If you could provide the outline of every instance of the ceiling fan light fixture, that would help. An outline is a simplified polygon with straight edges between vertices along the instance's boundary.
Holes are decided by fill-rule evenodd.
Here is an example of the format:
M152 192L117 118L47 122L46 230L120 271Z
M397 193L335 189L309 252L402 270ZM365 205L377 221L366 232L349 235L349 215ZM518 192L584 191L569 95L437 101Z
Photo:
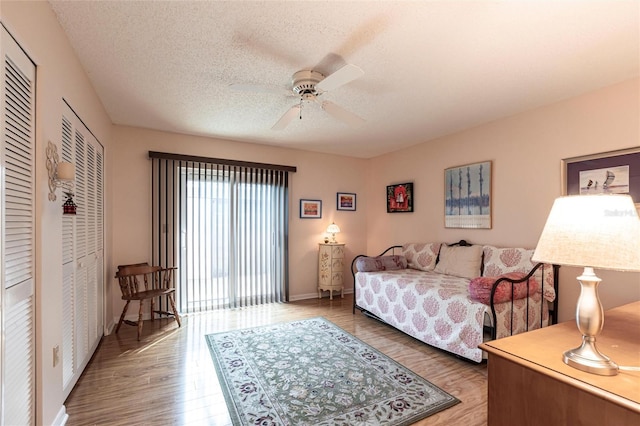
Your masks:
M294 105L272 126L272 130L280 131L285 129L296 116L302 120L302 110L305 104L316 103L325 111L334 118L354 128L359 127L366 121L353 113L329 101L320 102L318 97L329 91L344 85L364 75L363 70L353 64L348 64L328 76L313 70L300 70L292 75L290 96L299 96L298 104ZM230 85L237 90L250 90L251 86L241 85ZM271 87L259 87L259 92L272 91Z
M294 92L298 95L307 95L305 94L317 95L316 84L323 80L325 77L324 75L316 71L310 70L303 70L297 72L293 74L292 79L292 87Z

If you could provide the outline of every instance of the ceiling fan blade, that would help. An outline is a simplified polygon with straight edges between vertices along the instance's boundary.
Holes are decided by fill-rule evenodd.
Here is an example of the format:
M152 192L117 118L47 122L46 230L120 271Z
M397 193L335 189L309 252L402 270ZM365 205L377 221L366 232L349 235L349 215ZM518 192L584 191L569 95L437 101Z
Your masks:
M285 129L296 116L299 116L300 109L300 105L295 105L287 111L275 124L271 129L277 131Z
M324 110L336 119L350 126L355 128L359 127L365 123L365 120L353 113L329 101L324 101L321 105L323 110Z
M346 84L364 75L364 71L355 65L347 64L332 74L324 78L323 80L316 84L316 89L322 92L329 91Z
M229 84L229 88L236 91L248 92L257 93L269 93L281 95L292 95L292 91L282 87L276 86L259 85L243 84Z

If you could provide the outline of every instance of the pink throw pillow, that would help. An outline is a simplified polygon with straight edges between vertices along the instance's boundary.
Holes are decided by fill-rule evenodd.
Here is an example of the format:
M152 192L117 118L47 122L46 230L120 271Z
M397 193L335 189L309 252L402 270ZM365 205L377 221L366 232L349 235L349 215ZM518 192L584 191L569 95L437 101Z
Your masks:
M491 290L495 282L501 278L507 278L517 280L524 278L527 274L518 272L511 272L495 277L479 277L472 279L469 285L469 292L472 299L488 305L490 304ZM496 289L494 300L495 303L502 303L511 300L511 284L507 282L501 282ZM515 300L527 297L527 282L514 284L513 296ZM539 284L534 278L530 278L528 289L530 296L539 291Z
M402 246L402 255L407 259L407 267L413 269L425 271L432 271L436 265L436 261L440 249L441 243L407 243Z
M358 272L373 272L389 270L407 269L407 261L404 256L398 255L387 255L389 256L369 257L361 257L356 260L356 268Z

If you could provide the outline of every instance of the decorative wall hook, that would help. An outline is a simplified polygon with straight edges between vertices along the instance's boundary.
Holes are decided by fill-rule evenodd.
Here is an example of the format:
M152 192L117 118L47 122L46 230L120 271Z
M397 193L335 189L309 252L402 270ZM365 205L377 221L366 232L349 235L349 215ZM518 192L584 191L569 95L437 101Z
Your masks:
M60 161L56 145L49 141L46 150L46 165L48 173L48 180L49 190L48 199L54 202L57 198L55 192L58 187L64 188L67 199L65 206L69 203L74 207L71 209L63 206L63 210L65 214L75 214L75 210L77 206L73 203L73 194L75 175L75 167L73 163Z

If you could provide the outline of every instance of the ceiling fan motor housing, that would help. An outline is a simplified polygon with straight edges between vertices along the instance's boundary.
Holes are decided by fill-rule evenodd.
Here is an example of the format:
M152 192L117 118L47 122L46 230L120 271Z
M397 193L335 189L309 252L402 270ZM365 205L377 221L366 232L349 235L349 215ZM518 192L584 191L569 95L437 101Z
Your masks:
M296 94L301 95L317 95L318 93L315 87L317 83L323 80L325 77L324 75L316 71L308 70L303 70L297 72L293 74L292 79L292 84L293 90Z

